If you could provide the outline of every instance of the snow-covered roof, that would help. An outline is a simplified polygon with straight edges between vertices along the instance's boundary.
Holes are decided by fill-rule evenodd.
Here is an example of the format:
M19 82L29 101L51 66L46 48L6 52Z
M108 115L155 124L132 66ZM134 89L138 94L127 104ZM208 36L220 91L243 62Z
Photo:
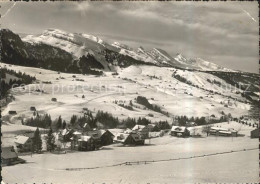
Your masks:
M19 137L18 135L15 139L15 143L19 144L23 144L22 145L26 143L29 138L29 137L21 135Z
M142 130L146 128L146 126L142 125L135 125L132 129L133 131L138 130Z
M123 133L119 133L115 136L114 140L120 142L125 142L125 141L129 136L133 136L131 137L136 141L138 141L143 140L139 134L133 133L129 134Z
M211 127L211 130L222 131L228 131L228 129L219 127Z
M91 136L95 138L99 138L107 131L105 130L92 130L94 131L90 131L89 130L88 135Z
M179 126L172 126L171 131L174 131L176 127L177 128Z
M237 131L232 128L227 128L215 127L211 127L211 132L212 130L215 131L219 131L221 133L226 133L231 134L232 132L236 133Z
M12 152L12 147L2 147L2 149L1 158L8 159L14 158L18 158L17 153L13 151Z
M124 133L120 133L116 134L116 136L114 138L115 141L124 142L126 139L130 134Z
M179 133L185 132L186 127L182 126L173 126L171 130L172 131L177 132L181 132Z
M128 134L132 133L132 130L131 129L127 129L123 132L126 134Z

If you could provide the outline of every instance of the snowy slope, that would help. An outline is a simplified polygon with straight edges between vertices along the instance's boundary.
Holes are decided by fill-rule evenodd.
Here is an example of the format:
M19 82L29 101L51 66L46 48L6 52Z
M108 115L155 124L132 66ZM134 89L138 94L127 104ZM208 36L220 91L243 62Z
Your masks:
M181 70L168 67L144 66L131 66L118 70L118 76L113 76L111 72L105 72L106 75L99 77L75 74L78 79L83 79L83 82L73 81L73 74L63 73L58 74L58 72L36 68L11 65L6 65L5 67L28 74L36 77L40 82L39 84L33 84L26 86L24 91L12 92L16 100L8 105L3 114L8 116L8 110L16 110L18 114L17 118L15 115L11 119L14 123L19 116L27 117L31 117L32 113L27 108L31 106L35 106L39 112L49 113L53 118L57 118L60 114L65 120L70 120L72 114L81 114L83 108L86 107L94 112L98 109L108 112L121 119L129 117L136 118L141 117L145 117L153 121L164 120L171 122L172 116L179 115L184 115L198 117L214 114L218 117L221 116L221 112L230 113L235 117L247 114L251 104L243 103L246 99L229 90L222 92L221 88L217 86L213 92L206 91L205 89L210 89L210 84L206 81L207 78L222 81L214 75L201 72L191 73L186 73ZM152 110L146 109L136 103L135 98L140 95L147 98L151 104L155 104L161 107L163 111L168 112L170 117ZM184 76L200 87L195 87L179 81L172 76L175 71L180 75ZM127 106L132 99L135 110L131 111L121 107L114 103L115 100L122 100ZM41 94L32 92L41 87L47 93ZM41 84L42 81L51 81L53 84ZM57 104L50 101L53 97L57 98ZM155 116L151 118L147 115L151 113ZM78 90L71 91L70 87L73 87ZM221 95L213 93L216 89ZM238 99L238 100L229 98L228 95ZM57 87L63 85L62 90ZM62 77L65 79L56 80ZM85 98L80 98L84 94ZM224 107L226 103L229 107ZM0 66L4 67L2 63Z

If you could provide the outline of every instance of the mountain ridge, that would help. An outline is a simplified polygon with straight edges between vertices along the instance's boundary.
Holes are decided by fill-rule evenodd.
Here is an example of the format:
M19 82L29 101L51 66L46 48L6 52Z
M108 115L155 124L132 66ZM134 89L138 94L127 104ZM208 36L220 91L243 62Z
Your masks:
M105 49L105 48L133 58L144 62L154 64L160 66L180 67L185 69L206 70L228 71L231 72L236 71L231 69L225 68L214 63L198 58L187 59L183 55L180 59L177 55L177 57L173 57L164 50L159 48L154 48L150 50L146 50L142 47L134 49L127 45L116 41L111 44L109 44L96 36L83 33L72 33L66 32L62 30L56 29L47 29L40 35L35 36L31 35L25 36L22 40L26 42L35 43L40 42L54 46L58 47L72 53L76 58L78 58L89 52L93 55L98 55L98 53Z
M44 30L42 34L38 34L34 35L30 34L21 38L16 34L9 30L9 31L17 36L14 37L19 37L18 45L26 45L32 48L33 52L38 52L36 48L41 45L45 47L52 48L52 55L48 55L46 56L56 58L56 52L54 48L58 49L62 56L70 58L71 62L75 60L80 60L81 57L90 55L94 57L96 61L102 65L105 71L116 71L118 66L121 67L125 67L138 64L150 65L154 65L162 67L171 67L175 68L192 70L203 71L235 72L244 73L244 72L226 68L200 58L193 58L187 59L181 54L177 54L176 56L172 56L164 50L159 48L155 48L148 50L146 50L141 46L136 49L132 48L129 46L116 41L111 44L96 36L84 33L71 33L57 29L49 28L51 29ZM28 52L24 53L24 48L21 48L19 52L23 53L23 56L28 55ZM46 57L44 53L38 55L44 57ZM1 32L2 32L7 29L2 29ZM14 62L10 64L16 64Z

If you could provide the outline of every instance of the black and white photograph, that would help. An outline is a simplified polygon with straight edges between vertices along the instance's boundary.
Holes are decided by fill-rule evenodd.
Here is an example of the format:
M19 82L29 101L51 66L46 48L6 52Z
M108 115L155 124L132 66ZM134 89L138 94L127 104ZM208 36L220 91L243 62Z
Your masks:
M238 183L259 183L259 97L260 93L259 78L259 6L257 1L207 1L54 1L0 1L0 27L1 115L1 184L25 183L44 184L130 184L148 184Z

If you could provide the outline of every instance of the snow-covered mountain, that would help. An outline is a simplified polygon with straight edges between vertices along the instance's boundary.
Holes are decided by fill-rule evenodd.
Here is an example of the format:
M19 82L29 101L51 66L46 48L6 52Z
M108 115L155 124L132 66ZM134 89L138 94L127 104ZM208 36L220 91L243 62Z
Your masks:
M71 53L74 57L79 58L84 55L86 55L89 53L94 54L94 51L99 52L103 49L104 42L100 39L96 37L90 35L82 34L75 34L69 33L56 29L48 29L43 32L43 34L39 35L29 35L21 39L24 41L33 44L37 44L42 43L54 46L64 50L69 53Z
M228 69L211 62L198 58L193 58L189 59L178 53L175 57L160 48L155 48L148 50L140 46L140 47L136 49L124 44L117 42L110 44L98 37L84 33L70 33L57 29L48 29L39 35L27 35L20 39L13 39L18 42L12 42L12 46L17 47L17 52L22 53L23 57L29 57L28 59L33 59L35 56L39 60L46 59L46 57L54 59L58 56L60 60L65 57L71 60L80 60L81 57L86 56L90 56L92 57L103 66L104 70L115 70L116 66L124 67L143 64L188 69L207 71L218 71L235 72L234 70ZM26 52L22 45L25 45L30 48L33 52L30 53ZM12 37L19 37L17 34ZM9 42L10 38L5 41ZM11 53L10 57L14 58ZM32 54L33 58L29 58ZM44 67L50 69L50 67Z
M142 47L135 49L127 45L117 42L109 44L98 37L92 35L80 33L70 33L57 29L47 29L40 35L28 35L21 39L24 41L33 44L42 43L56 47L66 51L67 52L72 54L74 58L79 58L85 55L90 54L94 56L106 69L107 62L104 58L104 53L106 49L113 51L132 58L139 61L160 66L169 66L188 69L204 70L223 71L227 71L231 72L232 70L222 67L214 63L204 60L200 58L188 59L181 55L182 54L177 54L177 56L173 57L165 51L159 48L154 48L150 50L146 50Z
M182 54L177 54L175 58L174 59L180 63L184 65L187 65L186 68L192 68L200 70L209 71L221 71L230 72L234 72L236 71L231 69L225 68L223 67L211 62L204 60L200 58L189 59L185 58Z

